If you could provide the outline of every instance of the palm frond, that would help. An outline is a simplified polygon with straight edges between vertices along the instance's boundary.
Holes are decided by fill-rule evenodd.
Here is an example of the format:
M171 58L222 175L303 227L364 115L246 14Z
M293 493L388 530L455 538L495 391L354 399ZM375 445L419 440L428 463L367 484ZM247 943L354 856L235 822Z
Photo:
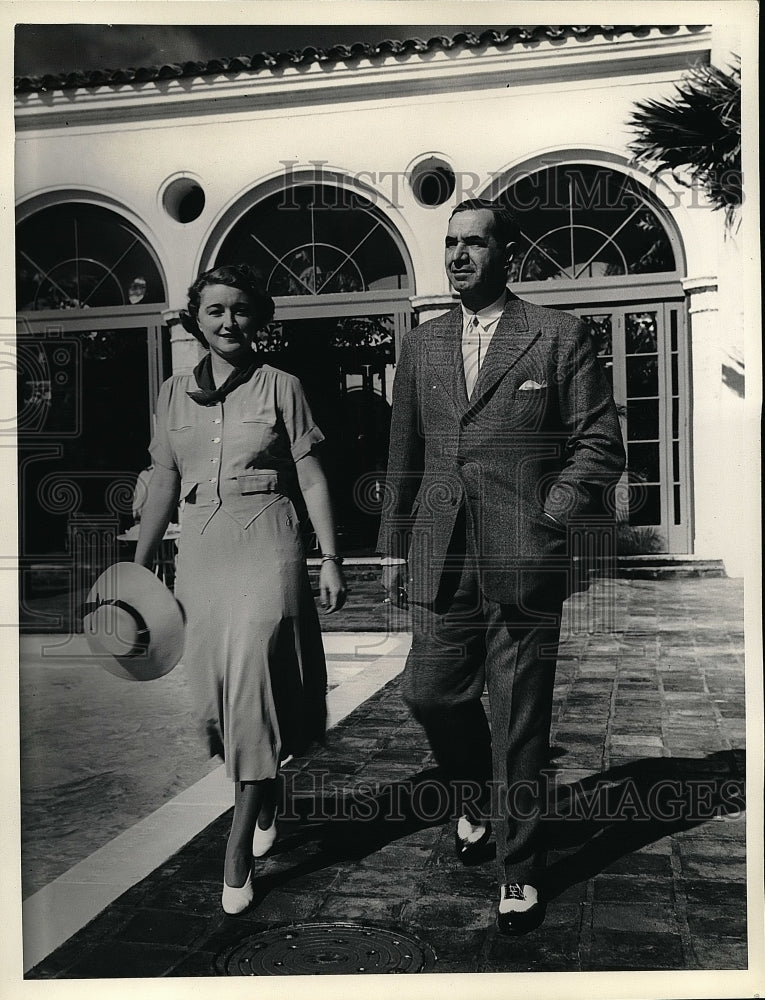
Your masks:
M735 57L733 66L727 71L711 65L698 64L690 69L676 88L676 95L664 100L647 99L637 103L627 124L638 134L629 147L639 161L656 163L656 170L669 169L677 178L684 171L692 183L702 186L715 209L724 209L728 225L732 224L743 200L741 161L741 84L739 59Z

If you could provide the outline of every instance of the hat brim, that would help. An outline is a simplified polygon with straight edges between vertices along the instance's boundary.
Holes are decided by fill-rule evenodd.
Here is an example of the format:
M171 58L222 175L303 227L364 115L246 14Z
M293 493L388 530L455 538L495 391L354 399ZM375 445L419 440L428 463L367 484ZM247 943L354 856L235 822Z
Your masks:
M83 617L83 628L88 644L98 663L115 676L131 681L144 681L156 679L169 673L182 658L185 635L185 624L182 608L171 592L154 574L144 567L132 562L119 562L109 567L96 581L87 597L87 604L117 600L135 609L145 622L149 632L149 640L145 649L132 655L118 655L105 648L99 641L98 634L88 627L92 623L88 614Z

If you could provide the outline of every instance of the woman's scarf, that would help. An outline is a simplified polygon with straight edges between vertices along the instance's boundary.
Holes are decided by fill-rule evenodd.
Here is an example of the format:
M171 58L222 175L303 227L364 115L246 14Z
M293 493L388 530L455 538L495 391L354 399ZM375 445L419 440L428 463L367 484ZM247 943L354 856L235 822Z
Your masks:
M211 356L209 351L193 370L193 374L199 387L199 391L188 391L189 397L195 402L201 405L207 406L222 402L229 393L249 380L257 368L261 367L261 362L253 354L253 360L245 367L233 369L231 373L220 387L216 388L213 380Z

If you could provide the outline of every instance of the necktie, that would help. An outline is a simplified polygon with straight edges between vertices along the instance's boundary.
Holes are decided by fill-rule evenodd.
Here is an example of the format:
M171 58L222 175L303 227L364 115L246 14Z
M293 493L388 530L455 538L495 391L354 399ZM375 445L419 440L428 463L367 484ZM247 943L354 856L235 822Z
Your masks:
M481 363L481 324L476 314L474 314L468 325L468 342L463 353L465 368L465 381L468 400L471 397L476 383Z

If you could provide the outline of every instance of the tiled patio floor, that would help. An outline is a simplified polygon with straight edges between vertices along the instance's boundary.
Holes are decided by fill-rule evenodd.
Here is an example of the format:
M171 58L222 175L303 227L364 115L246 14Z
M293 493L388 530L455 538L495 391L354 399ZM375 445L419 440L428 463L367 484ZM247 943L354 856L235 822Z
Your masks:
M256 903L242 917L227 917L219 907L222 860L230 813L223 814L28 972L28 979L224 975L231 950L257 932L289 925L355 923L411 934L436 952L435 972L578 971L594 970L744 970L747 964L744 790L743 584L722 578L671 581L602 581L568 601L556 686L552 751L554 812L547 824L550 850L550 904L544 926L522 938L506 939L495 931L494 861L464 869L452 855L452 824L446 821L430 754L419 727L409 717L394 677L331 730L327 746L288 766L289 793L276 848L256 869ZM334 967L330 961L314 972L359 971Z

